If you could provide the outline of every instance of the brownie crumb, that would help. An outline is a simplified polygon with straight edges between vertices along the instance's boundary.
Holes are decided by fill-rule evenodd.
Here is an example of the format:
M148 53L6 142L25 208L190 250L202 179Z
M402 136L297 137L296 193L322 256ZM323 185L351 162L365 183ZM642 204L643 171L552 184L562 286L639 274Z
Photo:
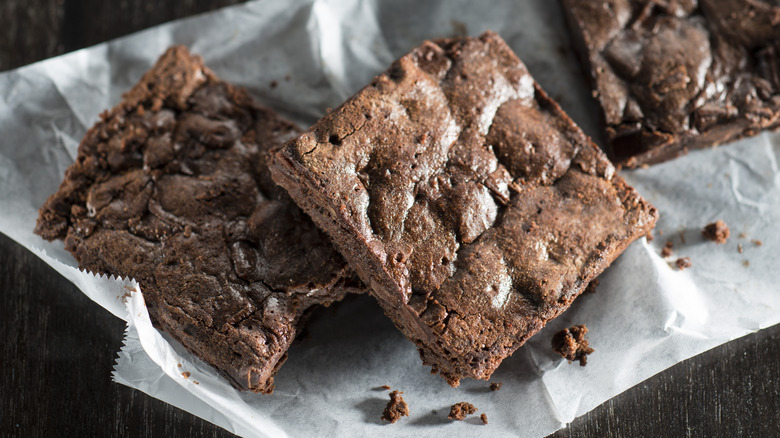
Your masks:
M271 87L272 89L277 87L278 86L278 82L276 80L272 80L269 85L270 85L270 89Z
M725 222L721 220L717 220L716 222L706 225L702 231L703 237L712 241L718 244L722 244L726 242L730 235L730 231L728 227Z
M693 265L692 264L690 257L684 257L682 258L678 258L675 263L679 270L684 270L685 268L689 268Z
M492 391L496 391L500 390L502 386L502 382L493 382L495 383L490 383L490 390Z
M480 419L484 425L488 424L488 419L486 414L484 413L483 412L480 416Z
M661 251L661 256L665 258L670 257L673 253L673 242L671 241L667 241Z
M460 402L451 406L450 412L448 418L452 420L462 421L469 415L474 413L478 410L473 405L467 402Z
M737 249L738 253L742 254L743 252L743 248L742 244L738 244L737 247Z
M599 279L593 279L587 286L584 290L582 294L584 295L588 295L593 294L595 293L599 283Z
M388 385L382 385L381 388L385 390L389 390L392 388Z
M579 360L581 366L586 366L587 362L587 355L593 353L594 349L589 346L589 342L585 338L585 334L589 331L585 325L576 325L563 330L554 335L552 341L552 349L570 362Z
M186 379L188 379L191 375L191 373L187 371L183 372L180 374Z
M764 243L760 240L755 239L751 242L756 246L762 246L763 244Z
M403 416L409 416L409 410L408 405L401 396L402 392L396 390L390 393L390 400L385 408L380 420L391 422L391 424L394 423Z
M648 243L653 241L654 239L654 237L652 231L653 230L649 231L648 232L645 236L646 240Z

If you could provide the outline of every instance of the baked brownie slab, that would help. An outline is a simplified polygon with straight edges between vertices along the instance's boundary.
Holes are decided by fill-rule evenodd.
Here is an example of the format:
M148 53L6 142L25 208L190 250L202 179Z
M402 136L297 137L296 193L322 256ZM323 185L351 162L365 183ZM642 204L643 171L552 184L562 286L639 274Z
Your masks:
M683 1L617 0L598 1L584 0L562 0L575 44L593 82L594 94L602 107L606 126L607 150L613 162L630 167L660 162L685 154L688 150L713 146L755 134L761 129L780 129L780 3L776 0L687 0Z
M270 148L278 146L297 132L295 127L266 108L257 105L245 91L221 81L182 46L169 49L117 106L101 116L101 120L89 130L79 147L77 160L67 171L61 187L41 208L35 232L48 240L61 239L83 269L134 278L140 283L152 321L205 361L217 368L238 388L267 393L273 390L273 375L284 360L302 314L315 304L326 305L343 297L351 285L347 265L319 231L271 179L265 161Z
M535 82L523 64L500 37L490 31L479 37L426 42L394 63L389 70L272 156L271 174L330 237L370 289L398 328L420 347L422 359L455 386L462 377L487 379L500 362L563 310L632 241L648 232L656 222L656 210L615 174L613 165Z

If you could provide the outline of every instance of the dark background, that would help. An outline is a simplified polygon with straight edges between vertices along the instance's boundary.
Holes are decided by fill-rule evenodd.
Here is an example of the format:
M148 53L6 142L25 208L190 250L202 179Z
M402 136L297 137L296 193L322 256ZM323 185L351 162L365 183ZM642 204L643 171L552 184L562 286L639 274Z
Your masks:
M125 324L98 306L41 260L0 234L0 436L40 437L57 436L153 436L158 437L233 436L220 428L141 393L110 381L110 376ZM552 436L559 437L626 436L744 436L771 437L780 434L780 325L736 340L675 366L613 398ZM135 0L0 0L0 72L104 41L171 20L240 2L236 0L187 0L159 2Z

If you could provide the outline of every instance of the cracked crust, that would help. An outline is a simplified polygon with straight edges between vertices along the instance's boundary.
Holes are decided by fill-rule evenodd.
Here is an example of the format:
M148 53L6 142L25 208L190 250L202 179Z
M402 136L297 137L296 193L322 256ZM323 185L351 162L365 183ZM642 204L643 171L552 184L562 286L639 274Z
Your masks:
M615 163L631 167L660 162L685 154L688 150L714 146L758 133L761 129L780 129L780 4L773 0L612 0L601 2L586 0L562 0L577 49L593 83L594 95L602 106L606 127L608 153Z
M83 269L134 278L140 283L152 321L226 376L236 388L268 393L273 389L273 376L284 361L302 314L313 305L326 305L361 287L326 239L273 181L264 162L269 150L297 133L295 126L255 103L245 91L221 81L182 46L169 49L115 109L105 112L81 142L76 162L68 169L60 189L41 208L35 232L48 240L61 239Z
M657 218L656 210L623 181L603 154L539 87L508 46L496 34L488 32L480 37L426 42L394 63L384 74L272 156L272 176L333 240L400 330L420 348L421 358L455 387L461 377L488 379L500 362L563 310L632 241L646 234Z

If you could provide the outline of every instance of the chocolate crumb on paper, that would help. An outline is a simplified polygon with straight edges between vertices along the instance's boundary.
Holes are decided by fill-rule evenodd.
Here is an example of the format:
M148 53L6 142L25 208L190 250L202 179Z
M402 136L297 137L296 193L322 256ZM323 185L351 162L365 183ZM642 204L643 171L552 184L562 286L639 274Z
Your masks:
M683 270L692 266L692 263L690 257L681 257L683 258L678 258L675 263L677 267L679 270Z
M713 241L718 244L722 244L726 242L730 236L730 230L724 221L720 220L716 220L718 221L706 225L702 231L702 236L707 239Z
M385 408L381 418L382 421L386 421L392 424L399 420L403 416L409 416L410 412L407 404L401 395L403 392L395 390L389 394L390 400Z
M488 419L486 414L484 413L483 412L480 416L480 420L481 420L483 424L487 425L488 423Z
M648 232L645 236L646 240L648 243L653 241L654 239L654 237L652 231L653 230L649 231Z
M587 327L584 325L576 325L560 331L553 336L552 341L552 349L570 362L579 360L581 366L586 366L587 362L587 356L595 351L594 349L589 346L589 342L585 339L585 335L588 331Z
M384 390L389 390L392 388L388 385L382 385L380 388Z
M493 382L495 383L490 383L490 390L493 391L497 391L501 389L503 383L501 382Z
M737 249L738 253L742 254L743 252L743 248L742 244L738 244L737 247Z
M754 239L750 241L756 246L762 246L763 244L764 243L760 240Z
M667 241L661 251L661 256L664 258L670 257L673 253L673 242L670 240L671 241Z
M180 374L186 379L188 379L191 375L191 373L187 371L183 372Z
M448 419L460 421L464 420L467 416L472 414L476 412L477 408L470 403L466 402L460 402L451 406L450 412L448 416Z

